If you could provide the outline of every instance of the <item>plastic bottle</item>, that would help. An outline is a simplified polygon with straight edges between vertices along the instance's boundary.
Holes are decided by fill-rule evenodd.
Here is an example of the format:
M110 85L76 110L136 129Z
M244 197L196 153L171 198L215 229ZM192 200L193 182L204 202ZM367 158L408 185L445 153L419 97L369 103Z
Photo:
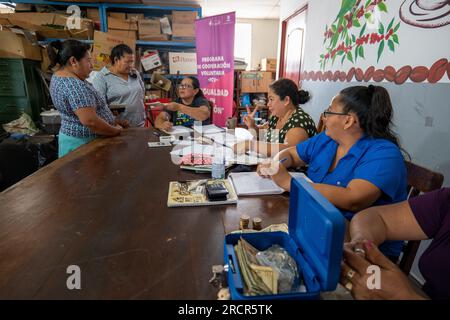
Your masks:
M212 165L212 178L215 179L224 179L225 177L225 162L223 146L216 146L214 149L214 153Z

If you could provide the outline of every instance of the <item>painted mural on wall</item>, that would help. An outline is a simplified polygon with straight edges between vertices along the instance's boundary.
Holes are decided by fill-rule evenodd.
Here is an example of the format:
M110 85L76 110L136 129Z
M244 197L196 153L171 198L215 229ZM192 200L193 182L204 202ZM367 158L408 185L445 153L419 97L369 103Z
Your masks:
M323 81L390 81L399 84L406 82L450 82L450 64L448 60L450 53L450 0L344 0L340 1L312 1L308 10L308 20L307 31L311 36L311 29L314 36L307 37L306 46L305 67L302 73L302 80ZM323 12L331 13L327 17L323 17ZM318 30L322 33L317 37ZM308 54L317 52L317 55Z

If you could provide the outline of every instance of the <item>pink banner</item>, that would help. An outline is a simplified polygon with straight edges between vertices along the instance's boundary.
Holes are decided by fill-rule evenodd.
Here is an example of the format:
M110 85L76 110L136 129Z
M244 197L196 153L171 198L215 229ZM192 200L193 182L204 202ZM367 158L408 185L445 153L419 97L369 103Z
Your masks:
M235 12L203 18L195 21L197 57L197 72L201 87L207 99L214 103L214 107L212 111L212 117L213 123L219 126L225 126L228 117L232 117L233 109L234 64L234 46L235 24Z

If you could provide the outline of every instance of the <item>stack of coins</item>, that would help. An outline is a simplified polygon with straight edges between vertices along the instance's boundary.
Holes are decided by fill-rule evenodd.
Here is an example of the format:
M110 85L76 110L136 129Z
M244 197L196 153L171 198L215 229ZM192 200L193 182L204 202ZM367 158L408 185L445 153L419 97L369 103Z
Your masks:
M250 220L249 216L245 215L243 215L240 217L239 228L240 230L247 229L249 228L249 224Z
M254 230L258 230L258 231L262 229L262 219L258 217L254 217L252 221L253 227Z

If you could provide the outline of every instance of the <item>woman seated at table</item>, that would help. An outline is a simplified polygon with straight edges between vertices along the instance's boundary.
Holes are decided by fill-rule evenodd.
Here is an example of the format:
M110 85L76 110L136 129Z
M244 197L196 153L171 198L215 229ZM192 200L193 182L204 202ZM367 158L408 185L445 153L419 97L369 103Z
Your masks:
M344 261L341 271L341 282L352 294L357 299L422 299L426 297L416 291L405 274L393 263L379 252L376 246L387 240L417 240L434 239L419 259L419 268L426 282L422 288L430 299L450 299L450 188L443 188L396 204L369 208L357 214L352 220L350 226L351 242L345 245L344 252ZM380 267L380 288L369 289L367 285L368 277L372 275L367 273L367 268L371 265L376 265Z
M295 82L289 79L279 79L270 85L268 91L268 108L271 114L267 124L256 126L254 117L257 107L251 113L247 106L247 116L245 116L244 121L248 128L256 131L257 135L264 129L266 133L265 141L258 141L254 140L242 142L235 144L233 148L235 152L239 154L251 150L270 156L281 150L294 146L303 141L313 136L317 133L315 123L308 113L307 113L299 106L309 101L310 97L308 92L303 90L299 91Z
M170 130L173 125L180 125L188 127L192 126L195 121L202 121L203 126L209 124L210 114L211 112L209 103L200 88L200 84L197 78L193 76L188 76L183 79L178 87L178 93L179 97L176 101L165 104L165 110L159 113L155 120L155 128L163 130Z
M95 75L92 81L94 88L101 93L111 107L115 105L122 105L126 107L126 111L118 115L119 119L128 121L129 125L133 127L143 127L145 123L145 108L144 104L145 92L144 84L139 74L134 67L135 60L133 50L125 44L121 44L114 47L111 52L110 57L112 65L109 68L105 67Z
M62 43L58 41L48 44L48 52L52 67L59 63L60 69L51 77L50 92L53 103L56 108L61 114L61 127L59 133L59 158L82 145L87 143L99 136L118 136L122 131L122 126L115 119L102 96L85 80L89 75L92 69L89 46L77 40L67 40Z
M341 211L349 221L356 212L371 206L401 202L406 199L406 170L403 157L400 151L398 141L390 127L393 112L389 94L383 87L370 85L350 87L343 90L334 98L328 109L323 112L325 131L293 147L282 151L274 157L273 162L263 164L258 167L259 174L263 176L270 176L280 186L286 190L290 191L291 176L286 169L290 167L300 167L308 165L307 175L313 182L314 187ZM401 242L385 244L381 249L394 260L398 258L402 246Z

